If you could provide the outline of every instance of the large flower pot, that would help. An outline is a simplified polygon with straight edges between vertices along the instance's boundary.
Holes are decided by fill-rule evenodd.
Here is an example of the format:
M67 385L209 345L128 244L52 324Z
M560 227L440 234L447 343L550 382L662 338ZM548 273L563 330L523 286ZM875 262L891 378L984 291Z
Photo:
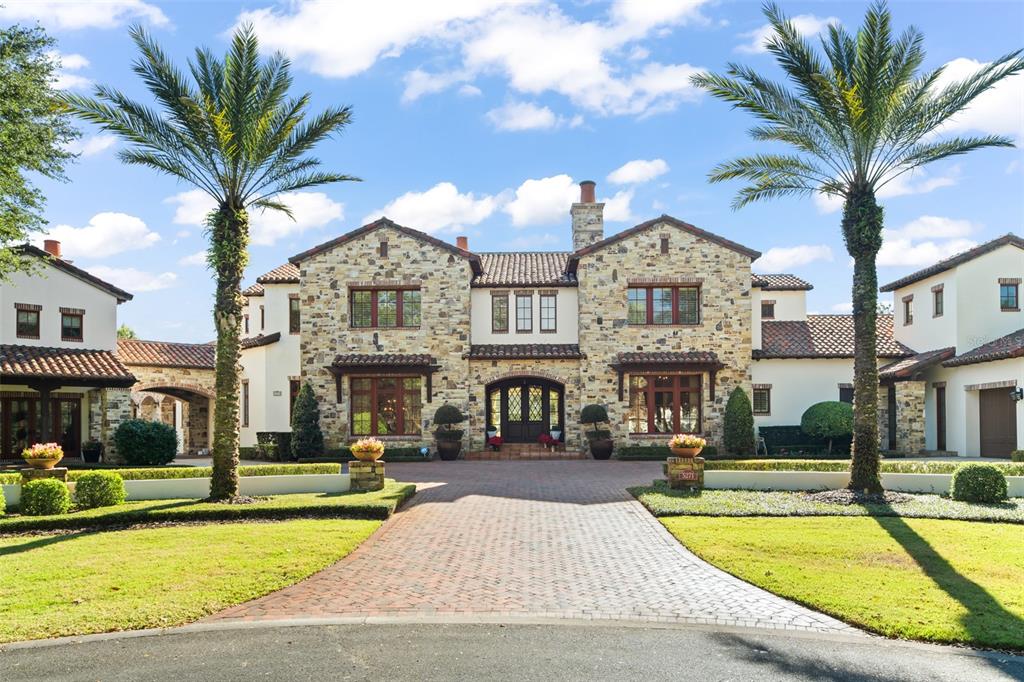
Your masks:
M614 442L610 439L596 439L590 441L590 450L592 455L595 460L606 460L610 459L614 448Z
M452 461L457 460L461 451L462 444L461 440L437 440L437 448L441 459L445 461Z
M351 449L352 454L358 461L371 462L376 461L384 455L383 451L377 450L361 450Z
M46 470L53 469L60 460L60 459L27 458L26 458L25 461L29 466L35 469L41 469Z
M690 448L678 447L671 447L670 449L673 455L677 457L689 458L693 458L699 455L703 448L699 447Z

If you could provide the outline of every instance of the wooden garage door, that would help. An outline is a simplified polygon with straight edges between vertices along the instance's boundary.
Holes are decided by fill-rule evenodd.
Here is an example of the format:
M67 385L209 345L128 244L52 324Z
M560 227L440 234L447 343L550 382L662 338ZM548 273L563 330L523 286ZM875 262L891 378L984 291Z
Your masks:
M980 437L981 457L1007 457L1016 447L1016 404L1010 397L1010 388L980 390Z

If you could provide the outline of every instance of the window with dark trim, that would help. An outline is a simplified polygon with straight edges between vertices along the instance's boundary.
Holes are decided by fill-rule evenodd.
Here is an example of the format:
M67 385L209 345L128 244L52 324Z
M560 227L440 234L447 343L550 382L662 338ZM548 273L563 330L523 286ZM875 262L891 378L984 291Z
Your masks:
M526 294L516 294L516 333L527 333L532 332L532 295Z
M752 410L754 415L770 415L771 407L771 386L754 386L752 392Z
M701 375L692 374L688 375L631 375L629 381L629 396L628 419L630 433L643 434L699 433L701 429Z
M300 300L296 297L289 298L289 333L296 334L300 332L301 318Z
M1015 283L1000 283L1000 309L1004 311L1014 311L1019 310L1019 284Z
M241 391L242 427L248 427L250 422L249 400L250 396L249 389L249 380L241 380Z
M700 290L698 286L686 285L688 286L667 286L631 287L627 288L628 323L638 325L650 324L661 325L696 325L700 323Z
M844 403L853 404L854 400L854 390L853 386L839 385L839 401Z
M16 304L16 336L20 338L36 339L40 339L40 310L41 306L32 306Z
M509 299L507 294L492 295L491 301L492 313L492 333L507 333L509 330Z
M265 306L261 304L259 307L260 317L260 329L262 332L265 328Z
M913 324L913 296L909 296L902 299L903 307L903 322L904 326Z
M540 295L540 333L555 333L557 330L557 295L545 293Z
M301 385L301 381L297 379L289 379L289 424L290 422L294 411L294 407Z
M351 377L350 432L352 436L420 435L421 431L421 377L400 377Z
M350 293L350 326L357 328L388 327L419 327L421 322L421 293L419 289L353 289Z
M774 319L775 315L775 301L761 301L761 319Z
M933 317L941 317L944 313L944 293L942 288L933 289Z
M61 312L61 337L63 341L82 342L84 337L83 333L84 315L81 313Z
M246 313L243 317L244 329L244 333L249 335L250 331L249 320L249 315Z

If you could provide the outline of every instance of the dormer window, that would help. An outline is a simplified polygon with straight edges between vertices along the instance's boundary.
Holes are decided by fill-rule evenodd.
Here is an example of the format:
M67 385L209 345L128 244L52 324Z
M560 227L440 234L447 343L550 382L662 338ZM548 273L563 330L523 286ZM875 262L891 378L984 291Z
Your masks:
M61 335L62 341L80 342L83 341L83 326L84 310L67 308L61 308Z
M1001 279L999 284L1000 308L1003 311L1019 311L1019 291L1020 279Z
M761 301L761 318L770 320L775 318L775 301L766 301Z
M41 306L32 304L22 304L16 303L16 334L17 338L36 339L40 339L40 314Z

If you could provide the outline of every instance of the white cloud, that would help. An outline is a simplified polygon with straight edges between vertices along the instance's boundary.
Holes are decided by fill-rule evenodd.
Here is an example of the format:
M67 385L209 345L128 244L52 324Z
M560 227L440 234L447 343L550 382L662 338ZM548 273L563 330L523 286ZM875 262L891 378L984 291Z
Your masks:
M83 157L89 157L100 153L108 149L117 143L117 139L115 136L101 133L75 140L68 144L68 151L79 154Z
M130 21L141 20L159 26L169 23L166 16L157 6L138 0L105 0L101 2L73 2L57 0L46 1L38 0L27 1L21 0L9 0L0 6L0 20L18 21L35 20L50 28L72 30L88 28L114 28Z
M944 187L955 186L959 181L961 174L960 165L952 165L939 175L932 175L924 169L920 169L900 175L880 188L877 194L877 199L887 199L901 196L925 194ZM814 203L819 213L828 214L840 211L843 207L843 198L839 196L822 194L818 193L813 196Z
M757 54L767 52L767 40L771 37L773 30L769 24L764 24L756 29L738 35L747 41L733 48L735 52L747 54ZM790 20L796 28L799 33L805 36L813 36L822 32L831 24L840 24L839 18L833 16L821 18L808 14L792 16Z
M896 229L887 229L883 231L883 244L877 258L877 265L882 266L897 266L920 267L929 265L976 246L977 242L967 238L978 228L969 221L936 216L924 215Z
M204 249L179 259L178 264L184 266L205 266L207 263L207 251Z
M513 225L520 226L535 224L546 224L565 220L571 204L579 199L579 188L569 175L562 174L539 179L527 179L514 191L514 198L502 208L511 217Z
M133 268L117 268L105 266L93 266L89 268L90 273L131 293L153 291L168 288L175 285L177 281L177 276L174 272L152 273L143 271Z
M61 240L63 253L70 258L101 258L133 250L143 249L151 246L160 240L160 235L150 230L140 218L119 212L103 212L94 215L85 227L75 227L65 224L57 225L47 231L46 238Z
M91 85L92 81L88 78L76 72L88 67L90 63L87 58L79 54L62 54L52 51L47 54L60 65L55 72L53 86L57 89L67 90L72 89L84 89Z
M779 272L784 271L818 261L832 262L833 254L831 248L826 245L800 245L791 247L772 247L752 264L752 268L760 272Z
M398 197L379 210L373 211L364 218L364 223L368 223L382 216L386 216L398 223L407 225L430 233L457 229L464 226L477 224L493 214L500 202L500 197L486 195L478 198L472 193L460 193L455 185L449 182L441 182L424 192L408 192Z
M662 158L650 160L639 159L630 161L610 173L606 179L613 184L638 184L650 181L668 172L670 167Z
M965 111L955 116L943 126L940 133L962 133L967 132L1006 135L1016 139L1019 144L1024 141L1024 74L1017 74L1002 81L988 91L977 97ZM939 89L969 77L987 64L968 58L958 58L946 63L944 72L935 87Z
M975 230L975 226L968 220L954 219L939 216L923 215L897 229L885 230L885 237L916 240L921 239L943 239L960 238L968 236Z
M309 230L322 228L332 221L344 219L344 205L331 199L323 192L293 192L279 195L277 199L291 208L295 220L282 212L256 209L250 212L250 233L252 244L263 246L272 245L282 238L303 233ZM202 190L194 189L166 198L164 202L176 205L173 223L205 227L206 216L216 207L214 201Z
M577 127L583 123L583 118L579 115L569 118L557 115L547 106L542 107L529 102L510 102L502 106L488 111L485 116L497 130L511 132L529 130L548 130L565 126L573 128Z
M470 84L464 84L459 88L458 93L460 96L467 97L474 97L482 95L482 91L480 88Z
M606 222L620 222L632 220L631 204L634 194L634 189L618 191L613 197L599 199L605 204L604 208L603 217Z

